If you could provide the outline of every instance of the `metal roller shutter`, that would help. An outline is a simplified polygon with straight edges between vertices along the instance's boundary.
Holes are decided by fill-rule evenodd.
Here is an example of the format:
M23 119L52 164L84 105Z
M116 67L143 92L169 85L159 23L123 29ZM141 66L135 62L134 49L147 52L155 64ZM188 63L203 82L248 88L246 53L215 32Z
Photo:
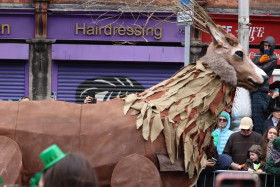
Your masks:
M158 83L170 77L184 65L181 63L159 63L137 62L139 63L131 62L96 62L92 63L80 62L70 62L61 61L57 62L58 69L57 72L57 99L70 102L82 103L87 94L85 93L89 90L95 90L97 101L99 102L114 98L120 95L138 92L142 92L143 90L153 86Z
M13 62L15 61L9 61L5 60L7 61L0 61L0 99L3 100L9 100L7 99L17 100L22 97L25 96L25 81L26 77L25 68L26 63L21 61Z

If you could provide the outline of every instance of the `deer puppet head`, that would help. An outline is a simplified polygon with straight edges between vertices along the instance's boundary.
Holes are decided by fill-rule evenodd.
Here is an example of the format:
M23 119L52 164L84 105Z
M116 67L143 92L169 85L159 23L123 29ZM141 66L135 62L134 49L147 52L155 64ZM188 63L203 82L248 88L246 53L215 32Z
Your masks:
M214 26L210 23L207 23L206 26L212 38L212 42L208 47L206 56L216 56L219 62L227 63L227 67L232 67L231 69L234 71L235 77L232 77L227 82L231 83L234 86L238 86L246 88L250 91L254 91L264 83L267 78L266 73L255 65L246 54L243 47L241 45L238 40L235 36L231 34L226 32L221 26ZM222 76L228 76L228 72L222 73L224 65L216 68L221 73L217 73L221 78L225 80L229 79Z

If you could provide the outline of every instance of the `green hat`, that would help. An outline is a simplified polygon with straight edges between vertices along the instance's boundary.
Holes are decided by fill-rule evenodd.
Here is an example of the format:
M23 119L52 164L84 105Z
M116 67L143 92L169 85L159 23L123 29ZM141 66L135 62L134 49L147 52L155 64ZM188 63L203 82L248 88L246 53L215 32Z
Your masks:
M45 164L45 168L44 166L43 171L45 171L50 167L62 159L67 156L68 152L67 154L63 153L61 149L55 144L45 149L42 153L41 151L40 157L42 161Z
M0 184L2 184L4 182L2 178L0 176Z
M30 179L30 187L34 187L38 186L41 176L41 172L36 172L38 173L35 173L34 177Z

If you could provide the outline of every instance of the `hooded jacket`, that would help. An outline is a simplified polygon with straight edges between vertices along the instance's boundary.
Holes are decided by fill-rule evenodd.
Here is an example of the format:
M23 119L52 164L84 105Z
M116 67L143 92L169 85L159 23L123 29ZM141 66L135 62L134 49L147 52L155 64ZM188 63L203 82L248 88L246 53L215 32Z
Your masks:
M257 90L262 91L268 93L269 91L269 83L273 70L276 68L277 64L277 58L275 54L274 55L275 44L275 40L273 37L269 36L265 38L264 38L260 44L260 52L256 53L252 61L256 65L260 68L267 74L268 78L262 87ZM260 63L260 59L264 54L264 47L263 43L266 42L268 42L271 46L269 58L271 59L268 62Z
M254 168L254 164L250 159L250 152L252 152L258 155L259 159L259 161L260 165L258 169L264 170L265 166L265 162L262 160L264 159L263 150L261 146L255 144L251 146L248 151L247 156L248 159L247 159L245 164L243 168L241 169L247 171L248 171L249 167L250 168L256 171L257 169Z
M278 137L273 140L273 146L271 155L268 160L266 164L265 171L268 173L270 173L274 175L280 176L280 137ZM273 153L274 151L274 155L273 157Z
M222 116L226 118L227 120L227 124L225 128L221 130L220 128L216 129L212 134L212 136L215 132L218 136L218 140L217 149L219 155L223 153L224 148L230 136L233 132L234 131L229 130L230 126L230 116L227 112L223 111L220 116Z

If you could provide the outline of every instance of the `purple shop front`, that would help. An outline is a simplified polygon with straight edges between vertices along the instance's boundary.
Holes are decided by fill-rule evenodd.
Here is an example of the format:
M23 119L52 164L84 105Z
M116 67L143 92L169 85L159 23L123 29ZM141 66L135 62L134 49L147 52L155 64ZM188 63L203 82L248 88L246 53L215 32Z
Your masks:
M26 42L26 39L30 39L34 38L35 26L34 16L34 12L27 10L20 10L13 12L6 10L0 10L0 37L1 41L0 50L0 100L17 100L24 96L28 96L29 86L29 67L28 63L29 55L29 46ZM10 41L14 41L17 40L17 43L14 42L10 43Z
M88 15L77 13L60 14L54 13L48 15L48 39L56 39L57 43L53 44L52 57L53 61L52 70L52 91L56 91L58 100L62 100L73 102L82 103L89 90L94 91L98 102L108 100L120 95L125 94L140 92L168 78L183 66L184 58L184 48L180 45L184 40L183 26L177 26L175 17L171 17L167 14L157 16L157 20L153 19L147 21L147 17L135 14L131 14L120 16L119 13L105 15L104 13Z

